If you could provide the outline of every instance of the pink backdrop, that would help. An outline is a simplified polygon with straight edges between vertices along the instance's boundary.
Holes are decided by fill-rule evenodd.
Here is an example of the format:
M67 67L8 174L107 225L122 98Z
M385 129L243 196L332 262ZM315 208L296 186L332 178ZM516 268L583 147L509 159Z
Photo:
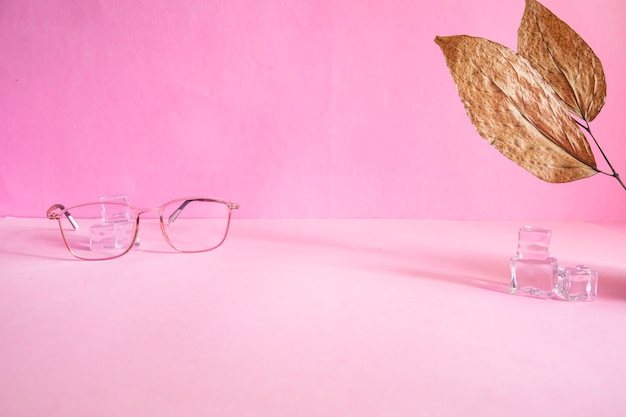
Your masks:
M94 200L103 195L126 193L137 206L157 205L169 199L190 194L211 194L240 202L239 217L387 217L450 219L488 219L626 221L626 194L612 178L600 176L570 184L556 185L541 182L497 153L475 131L465 114L434 36L466 33L486 37L515 48L517 28L524 8L524 0L359 0L173 1L82 0L2 0L0 6L0 215L41 217L50 204L58 202L69 204ZM603 60L608 84L607 105L591 126L616 168L626 176L626 117L626 55L622 52L625 40L626 4L623 0L544 0L544 4L576 29Z

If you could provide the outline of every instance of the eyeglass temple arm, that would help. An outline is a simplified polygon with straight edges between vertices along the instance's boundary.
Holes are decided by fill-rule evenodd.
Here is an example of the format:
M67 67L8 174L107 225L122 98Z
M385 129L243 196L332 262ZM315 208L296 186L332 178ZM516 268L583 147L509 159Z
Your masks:
M198 198L196 199L190 199L183 201L183 203L169 216L168 221L169 223L173 223L185 207L190 203L195 201L208 202L218 202L225 203L229 209L229 210L238 209L239 205L235 203L224 202L219 200L212 199L206 198Z
M79 225L70 212L66 210L65 206L60 204L56 204L48 209L47 213L47 217L52 220L59 220L59 213L54 211L59 209L66 217L74 229L77 230L79 229Z

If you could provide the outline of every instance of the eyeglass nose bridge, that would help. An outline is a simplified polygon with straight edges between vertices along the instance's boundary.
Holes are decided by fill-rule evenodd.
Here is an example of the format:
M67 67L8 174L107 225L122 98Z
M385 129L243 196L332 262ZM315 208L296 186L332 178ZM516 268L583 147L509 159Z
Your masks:
M136 213L138 217L142 215L142 214L151 213L155 213L159 215L160 217L161 213L161 208L157 207L153 208L149 207L151 208L135 208Z
M136 215L136 222L137 234L139 231L140 221L143 217L143 215L148 214L155 214L157 220L158 218L159 223L163 224L162 213L162 208L158 207L149 207L145 208L134 208Z

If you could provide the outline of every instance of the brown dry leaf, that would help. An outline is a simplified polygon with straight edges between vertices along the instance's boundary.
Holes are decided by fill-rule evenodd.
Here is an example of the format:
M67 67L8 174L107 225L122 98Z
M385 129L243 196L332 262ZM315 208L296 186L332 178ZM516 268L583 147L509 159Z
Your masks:
M548 182L561 183L589 177L597 173L594 156L585 137L551 88L527 60L504 46L485 39L461 35L463 36L438 37L434 40L441 47L469 117L479 133L504 155L534 175Z
M518 52L528 60L552 86L565 105L575 114L587 121L592 121L598 114L605 103L607 86L603 69L599 59L588 45L572 28L535 0L526 0L526 6L518 32Z

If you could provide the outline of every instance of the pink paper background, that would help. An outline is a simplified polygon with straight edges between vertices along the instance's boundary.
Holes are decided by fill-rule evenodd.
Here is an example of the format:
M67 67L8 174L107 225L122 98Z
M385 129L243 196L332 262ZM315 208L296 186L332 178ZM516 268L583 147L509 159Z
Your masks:
M524 8L524 0L435 0L336 0L332 1L288 0L245 1L0 0L0 215L42 217L50 204L60 202L68 204L94 200L103 195L126 193L136 205L156 205L175 197L201 193L219 196L241 203L240 217L385 217L451 219L490 219L626 221L626 194L612 178L600 176L575 183L559 185L543 183L498 154L475 131L466 116L440 50L433 41L435 35L469 34L486 37L515 49L517 28ZM625 132L626 69L625 40L626 4L621 0L546 0L542 2L572 26L591 45L604 64L608 85L607 104L592 126L614 166L626 176Z

